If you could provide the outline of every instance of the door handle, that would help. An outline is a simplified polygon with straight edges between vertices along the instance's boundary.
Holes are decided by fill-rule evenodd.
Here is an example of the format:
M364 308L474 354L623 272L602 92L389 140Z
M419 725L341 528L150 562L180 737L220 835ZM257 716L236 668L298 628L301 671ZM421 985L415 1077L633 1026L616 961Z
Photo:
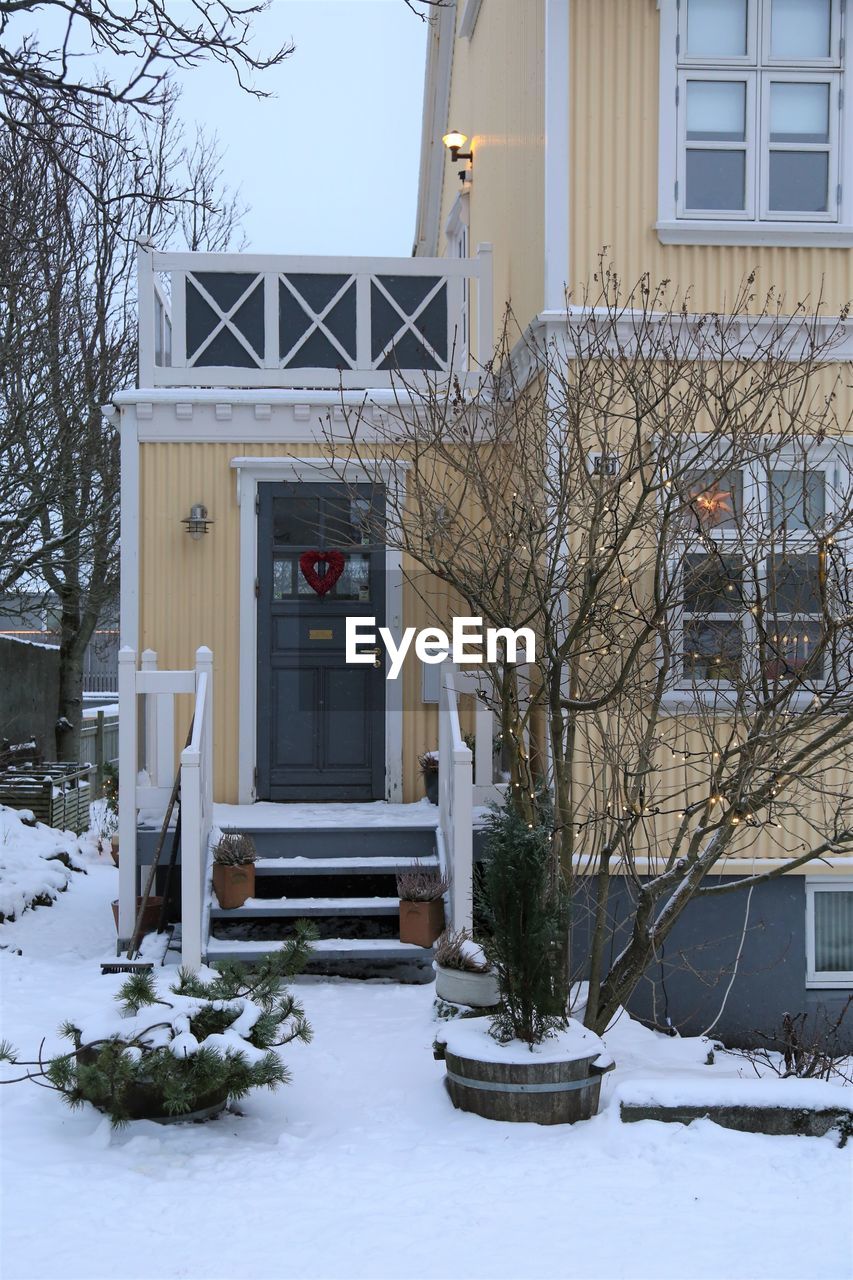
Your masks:
M376 646L373 650L374 655L375 655L373 664L374 668L379 668L383 667L382 650L381 646Z

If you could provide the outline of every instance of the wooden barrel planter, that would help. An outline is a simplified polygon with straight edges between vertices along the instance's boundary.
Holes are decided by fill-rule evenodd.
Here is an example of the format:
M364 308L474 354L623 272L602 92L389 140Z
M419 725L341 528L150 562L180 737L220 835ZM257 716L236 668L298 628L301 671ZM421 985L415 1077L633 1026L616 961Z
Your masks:
M565 1050L565 1056L560 1056L562 1036L543 1043L541 1055L514 1041L509 1047L486 1042L487 1030L478 1031L483 1043L482 1056L478 1056L473 1025L486 1020L474 1019L453 1024L447 1029L444 1050L447 1089L455 1107L491 1119L512 1122L531 1122L546 1125L573 1123L597 1114L602 1076L614 1066L601 1041L591 1032L572 1036L580 1045ZM589 1039L589 1049L583 1050L583 1038Z

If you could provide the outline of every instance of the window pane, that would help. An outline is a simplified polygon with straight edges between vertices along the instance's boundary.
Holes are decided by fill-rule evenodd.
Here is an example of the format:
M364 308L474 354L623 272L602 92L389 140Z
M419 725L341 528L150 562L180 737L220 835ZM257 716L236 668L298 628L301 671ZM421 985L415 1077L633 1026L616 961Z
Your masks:
M821 523L825 515L825 499L826 477L824 473L788 470L773 470L770 474L769 497L772 527L775 531L784 528L789 530L814 529Z
M702 141L745 141L746 84L738 81L710 81L690 80L687 84L687 139Z
M771 150L769 162L769 208L773 211L808 212L827 212L828 206L829 154L823 151L809 152Z
M275 545L297 545L316 546L319 540L319 499L315 497L286 497L273 499L273 537Z
M771 680L785 680L797 673L807 672L812 679L819 679L824 675L824 660L819 648L822 637L822 630L819 622L800 622L787 623L784 629L770 634L767 639L767 656L764 663L764 674Z
M814 893L815 967L816 972L847 972L853 970L853 891L818 891Z
M772 82L770 88L770 142L824 143L829 141L829 84L816 83Z
M772 0L771 13L771 57L798 61L830 57L830 33L831 0Z
M771 612L784 615L809 614L816 613L820 609L818 582L819 560L817 554L789 555L780 552L766 561L768 607Z
M728 612L742 607L741 588L743 573L742 558L738 555L713 555L693 554L685 557L683 589L685 611L690 614L707 614Z
M368 601L370 597L369 582L370 561L368 555L352 555L347 557L344 570L333 590L334 597L341 599Z
M745 152L740 150L707 150L690 148L686 154L686 208L698 210L723 210L740 211L745 208Z
M687 52L689 57L733 57L744 56L747 51L747 0L688 0L687 11Z
M703 528L734 528L743 510L743 476L740 470L721 475L709 471L688 475L687 497L693 515Z
M741 628L737 622L705 621L691 621L684 626L683 674L687 679L736 681L741 672Z

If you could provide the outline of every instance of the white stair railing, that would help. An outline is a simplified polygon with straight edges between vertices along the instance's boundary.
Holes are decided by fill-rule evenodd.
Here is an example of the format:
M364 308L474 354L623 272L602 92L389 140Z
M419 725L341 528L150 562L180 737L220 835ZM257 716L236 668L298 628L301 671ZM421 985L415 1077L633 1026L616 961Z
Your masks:
M439 829L444 848L445 864L450 883L451 926L454 930L471 929L473 922L473 803L472 752L463 739L460 725L455 670L447 662L442 669L441 696L439 707Z
M448 662L443 665L439 709L439 838L444 856L445 868L451 880L451 924L454 929L471 928L473 909L473 825L475 808L503 802L507 784L494 781L495 758L494 749L495 715L489 703L480 695L484 688L482 677L473 672L463 672ZM469 748L462 734L459 711L459 698L465 694L474 698L474 751Z
M213 654L204 646L197 650L194 670L159 670L155 651L145 650L137 671L135 650L126 646L119 651L119 945L128 942L133 932L139 879L137 825L140 809L156 824L163 816L175 780L175 697L188 693L194 700L191 739L180 756L182 818L181 823L182 963L196 969L202 960L205 931L204 913L208 847L213 815ZM139 695L145 696L142 756L139 760Z

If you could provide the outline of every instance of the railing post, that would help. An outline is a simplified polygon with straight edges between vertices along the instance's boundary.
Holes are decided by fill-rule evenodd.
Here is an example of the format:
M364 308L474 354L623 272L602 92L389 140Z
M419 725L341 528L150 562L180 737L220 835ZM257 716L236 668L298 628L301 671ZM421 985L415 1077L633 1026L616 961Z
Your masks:
M104 745L104 714L103 709L98 709L96 718L95 741L95 776L96 798L100 799L103 795L104 785L104 766L105 762Z
M141 764L148 774L151 786L156 786L160 784L158 765L158 734L157 729L158 697L149 693L144 693L144 744ZM149 648L144 650L140 656L140 669L145 672L157 671L157 653Z
M472 753L467 746L453 748L453 811L452 815L454 860L451 893L453 924L455 930L467 929L471 932L473 925L473 824L472 801Z
M201 780L202 786L203 822L207 833L212 822L213 782L213 727L214 723L213 674L213 654L208 646L200 646L196 652L196 688L198 688L200 674L206 673L205 723L202 743Z
M150 245L137 243L137 287L139 387L149 388L154 386L155 335L154 306L154 291L152 253Z
M475 702L475 740L474 783L479 787L487 787L492 785L494 776L493 749L493 726L494 720L492 708L477 694Z
M477 349L476 358L479 365L485 365L491 358L494 350L493 307L493 246L489 243L482 243L477 246L477 258L479 265L479 272L477 298Z
M181 752L181 957L183 966L196 970L202 963L202 879L206 840L203 836L200 784L201 758L199 751L191 746Z
M118 652L119 733L119 825L118 829L120 854L119 873L119 950L130 941L135 922L137 886L137 812L136 807L137 737L136 653L132 647L124 646Z

